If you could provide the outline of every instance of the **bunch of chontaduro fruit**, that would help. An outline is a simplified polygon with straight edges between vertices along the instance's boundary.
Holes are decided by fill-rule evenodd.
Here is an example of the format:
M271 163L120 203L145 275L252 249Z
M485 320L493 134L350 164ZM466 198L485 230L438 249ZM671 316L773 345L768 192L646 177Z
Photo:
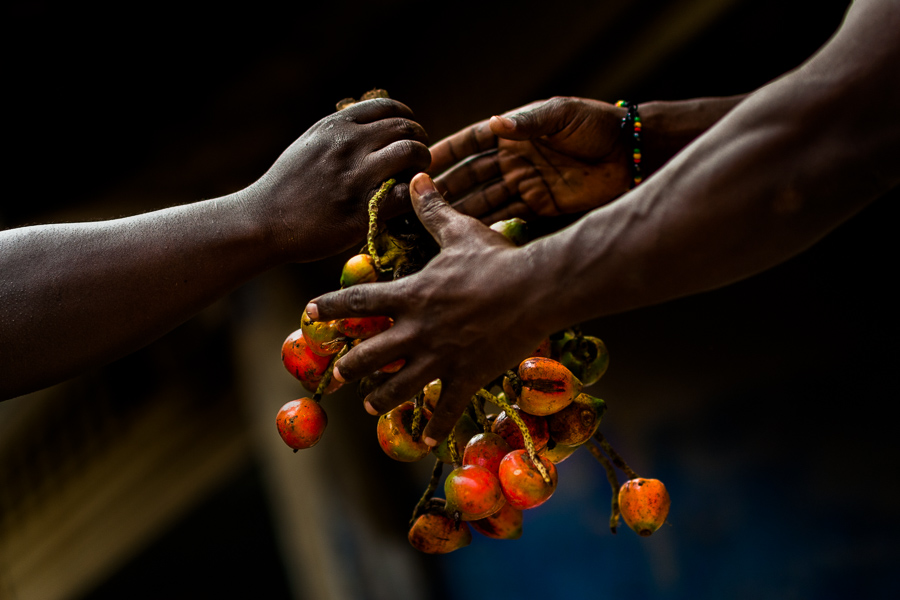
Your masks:
M641 536L650 535L664 523L671 503L665 487L659 480L639 478L598 430L607 403L582 391L602 378L609 365L609 354L603 341L573 328L549 336L529 357L478 391L446 440L433 449L425 444L421 434L441 394L441 380L434 380L416 395L377 419L376 434L379 445L390 458L404 462L420 461L430 454L436 458L430 482L413 511L407 538L416 549L428 553L446 553L470 544L473 530L494 539L517 539L522 535L523 511L542 505L554 493L558 479L557 466L583 446L604 466L612 491L610 527L614 534L620 517ZM331 378L334 362L355 344L389 329L394 323L389 317L350 318L327 322L312 322L304 311L300 328L289 335L282 345L283 366L313 395L286 403L276 417L279 434L294 451L316 445L328 421L319 401L342 385ZM341 288L404 276L421 268L439 250L419 223L404 219L387 227L377 222L378 204L395 182L388 180L369 202L370 227L366 247L344 264L340 279ZM495 223L492 228L520 246L528 241L525 221L511 219ZM386 377L404 367L402 358L361 381L357 390L363 398ZM444 498L435 497L446 464L452 466L443 483ZM630 480L619 487L615 467L624 472ZM353 99L338 102L339 109L353 104ZM380 90L363 97L378 97Z

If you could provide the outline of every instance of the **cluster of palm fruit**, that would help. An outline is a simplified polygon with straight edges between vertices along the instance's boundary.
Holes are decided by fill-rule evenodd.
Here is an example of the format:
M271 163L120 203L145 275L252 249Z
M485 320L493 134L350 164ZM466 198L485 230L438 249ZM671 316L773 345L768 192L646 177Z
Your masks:
M608 369L609 354L603 341L573 328L552 335L515 368L502 374L475 395L448 438L434 448L425 444L421 434L441 393L441 380L431 382L415 396L380 417L375 430L381 450L396 461L415 462L433 454L436 462L427 488L413 511L407 536L413 547L427 553L446 553L470 544L473 530L494 539L518 539L522 534L522 512L544 504L557 488L557 465L583 446L603 465L612 489L610 528L614 534L620 517L641 536L650 535L664 523L671 503L664 485L659 480L639 478L598 430L607 403L582 391L597 382ZM342 385L331 377L334 363L354 345L393 326L389 317L349 318L326 322L312 322L304 311L300 328L289 335L282 345L282 364L313 395L286 403L275 418L282 438L295 451L315 445L323 434L328 418L320 404L322 397L337 390ZM396 221L386 228L377 218L378 204L395 182L389 179L373 197L369 205L370 226L366 247L344 264L340 282L343 288L407 275L421 268L439 250L417 222ZM519 218L495 223L492 228L520 246L528 241L526 224ZM358 391L363 398L385 378L403 367L402 358L360 381ZM434 497L443 476L444 464L453 467L444 480L444 498ZM619 486L616 467L626 474L629 481ZM361 99L387 95L377 89ZM338 102L339 109L352 105L353 98Z

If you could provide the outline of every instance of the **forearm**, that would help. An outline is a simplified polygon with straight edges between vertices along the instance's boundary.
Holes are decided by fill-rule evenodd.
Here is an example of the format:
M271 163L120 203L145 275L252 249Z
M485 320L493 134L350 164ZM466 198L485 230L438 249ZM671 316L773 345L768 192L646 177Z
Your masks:
M639 111L642 123L643 159L644 172L648 175L656 171L675 155L712 126L748 95L736 95L738 96L702 98L676 101L654 101L639 104Z
M11 397L64 380L83 370L116 359L161 336L249 278L281 260L268 241L268 234L248 212L241 194L117 220L29 227L0 232L0 398Z
M615 203L591 213L573 227L536 245L534 260L552 260L560 281L546 288L573 290L565 316L577 321L644 306L719 287L771 267L803 251L885 191L900 183L900 119L895 111L878 109L900 105L900 86L890 65L896 65L896 42L889 39L898 28L896 11L861 22L851 11L845 31L803 67L754 93L645 183ZM859 39L866 39L869 52L854 53ZM568 261L549 257L570 257Z

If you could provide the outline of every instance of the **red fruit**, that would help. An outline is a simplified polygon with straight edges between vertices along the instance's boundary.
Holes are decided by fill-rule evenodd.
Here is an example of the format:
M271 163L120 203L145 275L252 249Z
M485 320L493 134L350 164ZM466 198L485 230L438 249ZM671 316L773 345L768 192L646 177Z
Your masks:
M418 517L408 533L408 539L412 546L422 552L430 554L444 554L469 545L472 539L471 530L466 522L457 522L452 518L442 513L427 513Z
M370 316L368 317L350 317L338 320L336 324L338 331L345 336L356 339L366 339L387 330L394 324L391 318L383 316Z
M518 373L522 386L517 403L526 413L542 416L552 414L568 406L581 391L582 385L563 364L550 358L534 357L527 359L520 364Z
M523 515L522 510L514 507L507 502L495 513L485 518L468 522L473 529L486 536L495 539L504 539L511 540L520 538L523 530Z
M279 433L287 445L295 450L309 448L315 445L323 434L327 424L327 415L318 403L310 398L303 398L286 403L279 411L276 418L276 422Z
M498 478L484 467L473 465L464 465L453 470L446 478L444 487L446 500L446 510L451 514L459 512L462 520L469 521L485 518L497 512L506 501Z
M364 283L375 282L378 278L378 272L373 259L370 255L365 254L361 254L353 257L348 260L343 267L340 282L342 288Z
M529 414L521 410L516 404L512 406L523 420L533 440L535 451L539 451L546 446L549 440L549 430L546 418ZM503 437L513 449L525 449L525 443L518 426L504 410L492 423L491 431Z
M327 369L331 361L331 357L318 355L311 350L303 336L302 328L290 334L283 343L281 356L285 368L296 378L302 382L318 382Z
M629 526L642 537L649 536L664 523L670 508L670 497L663 483L655 479L636 478L625 482L621 487L618 494L618 502L622 517Z
M413 438L412 429L414 414L414 405L412 401L407 401L380 417L378 421L376 431L379 444L386 454L395 460L402 462L414 462L419 460L429 453L432 448L424 443L421 433L431 415L427 409L422 410L420 429L417 437Z
M346 344L346 340L337 328L337 321L311 321L304 309L301 319L301 327L304 338L310 349L315 353L322 356L330 356L338 353Z
M582 393L577 396L573 402L559 412L546 417L552 439L560 444L577 446L585 442L592 437L598 428L606 408L605 402L601 399Z
M523 510L536 507L546 502L555 491L558 479L557 470L552 462L543 457L538 458L547 471L551 480L549 484L545 482L542 476L524 450L513 450L500 462L499 477L502 489L508 503L515 507Z
M501 461L505 455L512 451L512 447L499 435L492 432L479 433L471 438L465 448L462 461L464 465L477 465L483 467L496 476L498 475L499 467Z

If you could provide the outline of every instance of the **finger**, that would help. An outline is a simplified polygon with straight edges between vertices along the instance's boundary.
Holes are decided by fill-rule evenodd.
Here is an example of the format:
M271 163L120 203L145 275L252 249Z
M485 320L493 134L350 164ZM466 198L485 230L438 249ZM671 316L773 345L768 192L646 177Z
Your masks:
M344 382L355 381L373 373L392 362L401 358L406 358L403 351L407 346L400 337L388 330L358 344L336 362L333 374L338 380Z
M414 120L396 117L398 118L384 118L366 125L366 134L368 138L368 142L373 151L380 149L398 140L407 139L416 141L427 146L428 142L428 136L424 128ZM429 165L430 163L430 151L429 153Z
M381 149L366 155L364 159L364 168L369 169L376 173L375 179L379 183L404 171L418 172L427 167L431 160L430 152L427 146L421 142L408 139L402 139L393 142Z
M452 203L454 199L462 197L473 189L485 183L502 177L502 172L500 166L499 153L495 150L491 150L463 161L451 168L435 179L435 184L447 200Z
M488 185L481 189L466 196L460 200L452 204L453 208L464 214L480 218L508 204L515 196L507 181L502 180Z
M326 321L348 317L375 316L385 316L394 317L393 307L398 303L396 298L403 299L406 282L410 279L406 278L395 282L385 283L376 282L353 286L345 289L327 293L312 300L308 303L305 309L309 318L314 321Z
M455 164L471 156L496 148L497 138L488 126L488 121L486 120L474 124L438 142L431 147L432 157L432 163L427 172L435 175L440 173Z
M334 114L339 118L353 121L361 124L365 124L391 117L401 117L409 119L414 119L414 115L411 109L404 104L395 100L387 98L378 98L369 100L358 102L349 107L342 110Z
M499 137L512 140L525 140L552 135L561 131L571 122L575 115L575 100L567 98L554 98L547 101L530 105L522 110L507 113L501 116L493 116L489 121L489 125L492 132Z
M414 398L434 377L429 379L424 372L416 368L416 365L406 365L405 367L369 394L365 399L366 409L371 414L383 414L402 403Z
M455 384L451 381L442 381L441 395L431 417L422 434L427 444L434 446L446 439L470 402L472 397L477 389L469 386L463 387Z
M430 177L423 172L414 177L410 184L411 196L413 207L419 219L442 249L459 241L471 240L481 232L483 225L473 218L458 212L450 206L439 192Z

